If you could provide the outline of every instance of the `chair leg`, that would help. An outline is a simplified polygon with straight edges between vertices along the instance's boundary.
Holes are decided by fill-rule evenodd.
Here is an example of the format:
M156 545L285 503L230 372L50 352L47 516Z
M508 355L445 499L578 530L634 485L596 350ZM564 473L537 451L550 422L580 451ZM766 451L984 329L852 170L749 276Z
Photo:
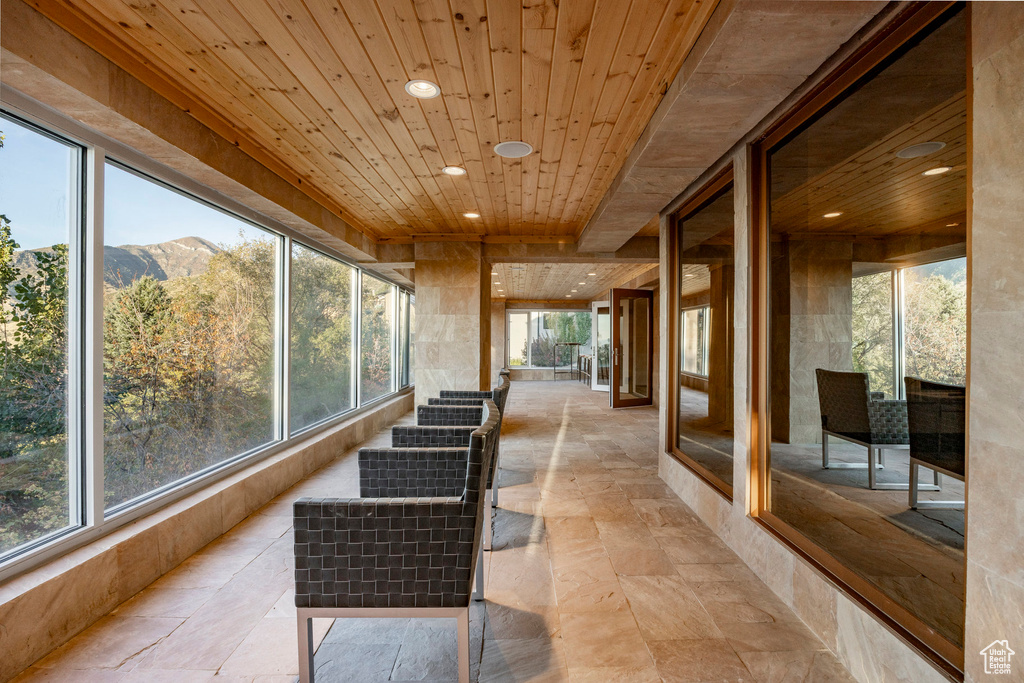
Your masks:
M488 551L492 549L493 534L492 523L492 509L491 498L485 494L485 507L483 525L484 523L483 536L483 550Z
M828 435L823 432L822 435L822 467L826 469L829 467L829 450Z
M484 601L484 558L483 549L481 546L480 556L478 557L475 582L475 586L473 594L473 599L477 601Z
M869 489L875 489L876 485L876 450L873 446L868 446L868 477Z
M300 683L314 683L314 658L312 628L312 619L304 615L300 609L297 620L298 628L298 648L299 670L299 679Z
M467 608L461 612L457 619L458 647L458 679L459 683L469 683L470 677L470 662L471 652L469 626L469 609Z
M919 465L912 462L910 466L909 479L909 507L912 509L916 509L918 505L918 489Z

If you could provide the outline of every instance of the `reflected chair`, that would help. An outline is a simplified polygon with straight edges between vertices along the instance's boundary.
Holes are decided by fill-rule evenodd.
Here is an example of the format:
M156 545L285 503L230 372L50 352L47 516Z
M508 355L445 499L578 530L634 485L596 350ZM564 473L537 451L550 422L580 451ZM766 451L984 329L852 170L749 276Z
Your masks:
M478 409L485 412L481 425L472 432L468 448L364 448L359 451L360 499L300 499L294 503L295 564L295 600L298 616L300 682L309 683L314 680L312 618L377 617L457 618L459 683L468 682L470 669L469 604L474 574L476 578L475 600L483 600L482 534L486 493L484 473L489 466L498 432L498 410L492 401Z
M816 374L822 429L822 467L828 469L868 469L868 487L873 490L908 490L908 483L876 483L876 470L884 467L884 450L905 450L909 448L906 401L885 400L881 392L870 392L868 375L864 373L831 371L818 368ZM829 435L868 448L868 463L832 463L829 458ZM928 490L938 490L936 486L928 486Z
M913 509L935 508L964 509L965 501L919 501L919 467L932 469L937 484L940 473L965 482L966 460L966 387L936 383L910 377L905 377L909 429L910 463L909 505Z

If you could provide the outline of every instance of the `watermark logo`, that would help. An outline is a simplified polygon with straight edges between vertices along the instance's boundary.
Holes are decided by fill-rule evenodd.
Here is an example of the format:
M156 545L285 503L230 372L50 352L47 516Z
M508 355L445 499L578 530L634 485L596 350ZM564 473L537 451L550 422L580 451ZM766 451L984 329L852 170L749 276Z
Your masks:
M997 675L1002 674L1007 675L1011 673L1011 659L1015 652L1009 648L1008 640L996 640L980 651L985 661L984 669L984 673Z

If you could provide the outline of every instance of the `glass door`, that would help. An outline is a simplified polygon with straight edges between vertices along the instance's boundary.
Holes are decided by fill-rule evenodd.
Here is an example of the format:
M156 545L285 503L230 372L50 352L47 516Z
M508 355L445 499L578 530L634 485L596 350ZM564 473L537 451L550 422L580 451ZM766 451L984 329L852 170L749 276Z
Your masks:
M591 372L591 382L593 390L602 391L609 391L609 384L611 360L611 328L610 303L606 301L592 302L592 339L595 340Z
M653 290L611 289L611 340L612 356L610 386L611 395L610 399L612 408L651 405L653 400L651 383L653 368Z

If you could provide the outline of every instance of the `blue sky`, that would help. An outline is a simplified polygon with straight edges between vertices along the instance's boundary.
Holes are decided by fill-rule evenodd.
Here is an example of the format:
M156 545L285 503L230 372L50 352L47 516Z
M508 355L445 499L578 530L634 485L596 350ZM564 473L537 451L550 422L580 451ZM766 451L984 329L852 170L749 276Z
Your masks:
M9 119L0 118L0 128L5 136L4 145L0 150L0 212L10 218L14 240L25 250L67 242L70 175L74 156L72 148L28 129ZM264 233L239 220L108 164L105 171L104 243L109 245L152 244L188 236L197 236L219 244L231 244L239 242L239 228L252 237Z

